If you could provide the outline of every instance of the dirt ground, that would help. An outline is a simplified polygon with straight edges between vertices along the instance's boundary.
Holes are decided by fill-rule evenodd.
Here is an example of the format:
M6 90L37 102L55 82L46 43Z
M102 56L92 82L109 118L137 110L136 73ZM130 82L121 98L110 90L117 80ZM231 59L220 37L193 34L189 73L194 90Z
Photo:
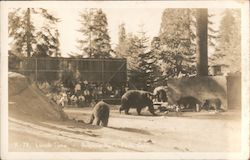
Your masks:
M91 107L81 108L75 108L65 107L62 111L62 108L49 100L39 88L35 84L31 84L24 76L16 73L9 73L9 140L9 151L17 151L32 152L30 151L59 152L236 152L240 151L241 133L241 125L240 110L230 110L226 112L215 113L213 112L186 112L179 115L173 112L166 114L158 114L158 116L152 116L147 110L143 110L141 116L137 115L135 109L130 109L131 115L119 114L117 106L112 106L109 121L108 127L95 126L87 124L89 120L92 108Z
M112 107L110 116L108 128L89 125L82 122L77 122L77 120L82 120L87 123L91 112L91 108L64 108L64 110L71 120L59 121L25 121L18 119L9 117L9 151L41 151L52 152L59 151L66 152L70 151L93 152L168 152L236 152L240 151L241 133L240 110L230 110L226 112L217 113L211 112L186 112L179 115L175 113L171 112L167 114L159 114L159 116L152 116L145 109L139 117L134 109L130 109L131 115L119 114L117 107Z

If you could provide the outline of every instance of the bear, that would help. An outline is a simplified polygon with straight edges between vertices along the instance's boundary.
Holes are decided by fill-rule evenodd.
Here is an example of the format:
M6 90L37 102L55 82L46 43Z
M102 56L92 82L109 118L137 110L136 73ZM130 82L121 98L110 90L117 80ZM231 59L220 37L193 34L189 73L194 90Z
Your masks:
M214 109L215 110L221 110L221 107L222 103L220 99L218 98L213 98L209 99L206 99L202 107L203 109L208 110Z
M109 116L110 112L109 104L108 104L103 101L101 101L97 103L94 107L92 111L92 113L90 119L89 124L100 125L104 127L107 127L108 125Z
M163 89L161 89L157 91L157 93L156 97L158 102L167 102L168 98L167 100L167 94L165 90Z
M196 110L197 105L200 106L201 104L201 103L197 98L190 96L185 96L187 97L182 97L178 100L177 101L177 105L181 108L185 107L183 108L185 109L191 109Z
M138 116L139 114L140 116L142 108L148 107L149 112L153 115L156 115L154 111L153 103L152 98L153 100L153 94L149 92L140 90L128 90L121 98L121 105L119 109L120 114L121 112L121 111L125 110L125 114L128 115L129 113L129 109L132 108L136 108Z

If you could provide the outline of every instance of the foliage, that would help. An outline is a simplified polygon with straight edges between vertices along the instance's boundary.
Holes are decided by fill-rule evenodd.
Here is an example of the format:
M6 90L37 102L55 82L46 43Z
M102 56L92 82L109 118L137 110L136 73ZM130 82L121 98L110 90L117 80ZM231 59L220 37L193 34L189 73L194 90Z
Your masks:
M161 41L161 58L165 64L163 68L163 74L169 77L189 76L195 74L196 74L196 43L195 45L196 36L194 32L195 30L195 10L189 9L165 9L163 13L159 36Z
M223 14L219 29L219 33L218 44L216 45L216 49L215 53L211 59L214 65L215 64L224 65L228 65L229 67L229 71L232 72L236 72L241 70L241 65L239 65L241 62L241 35L240 20L241 22L240 15L240 10L226 9Z
M47 9L39 8L31 8L23 9L19 8L14 10L10 12L8 16L9 24L9 36L13 39L10 45L12 52L16 54L21 57L42 56L60 56L59 45L59 33L56 26L59 21L59 19L49 13ZM35 26L35 22L34 17L39 15L39 18L43 20L43 24L41 28Z
M13 11L8 14L8 18L9 22L8 25L9 31L8 29L9 35L9 37L13 38L13 40L10 45L11 45L11 51L14 55L16 52L18 56L25 56L29 57L33 54L34 50L34 46L31 44L36 44L35 33L35 27L33 22L31 21L30 20L30 10L34 10L29 8L28 8L24 10L19 8L17 9L13 9Z
M157 82L159 81L159 77L161 76L160 67L158 62L159 60L159 52L160 54L158 43L159 39L160 38L156 37L152 39L150 51L142 52L139 55L139 65L140 71L144 78L146 82L147 87L148 91L157 86Z
M126 52L128 46L127 43L127 37L126 32L125 25L123 22L120 26L119 24L119 30L118 34L119 38L118 40L118 44L115 49L115 51L118 57L122 58L126 57L127 53Z
M78 48L82 54L84 56L98 58L106 58L110 57L111 46L110 43L110 37L108 34L108 30L107 28L108 24L107 19L105 13L100 9L88 9L81 13L80 14L80 19L81 27L78 31L80 32L82 37L78 42Z
M146 32L144 32L142 28L142 30L137 34L139 35L134 35L130 34L127 36L126 43L126 51L128 62L128 69L131 73L129 77L130 81L140 89L149 90L155 85L161 74L159 65L158 61L159 57L159 47L157 43L158 38L154 38L152 42L150 47L149 42L149 37L146 36Z

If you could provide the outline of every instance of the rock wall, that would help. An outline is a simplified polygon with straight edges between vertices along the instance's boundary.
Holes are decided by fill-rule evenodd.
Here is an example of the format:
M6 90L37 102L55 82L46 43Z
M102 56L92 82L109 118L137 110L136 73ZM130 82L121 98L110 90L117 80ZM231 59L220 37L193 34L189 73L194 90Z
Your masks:
M180 97L191 96L192 96L198 99L203 103L205 99L216 98L220 98L222 102L222 108L227 109L228 109L227 94L227 78L222 76L207 76L203 77L185 77L178 79L169 79L168 83L169 89L168 95L170 103L175 103Z

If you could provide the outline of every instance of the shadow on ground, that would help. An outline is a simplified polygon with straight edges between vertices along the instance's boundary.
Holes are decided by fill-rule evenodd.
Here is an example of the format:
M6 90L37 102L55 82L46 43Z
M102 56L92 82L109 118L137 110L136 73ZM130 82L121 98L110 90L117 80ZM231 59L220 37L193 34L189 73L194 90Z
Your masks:
M139 129L131 128L124 127L124 128L110 127L109 128L122 131L131 132L138 133L146 135L151 135L151 133L147 131Z

